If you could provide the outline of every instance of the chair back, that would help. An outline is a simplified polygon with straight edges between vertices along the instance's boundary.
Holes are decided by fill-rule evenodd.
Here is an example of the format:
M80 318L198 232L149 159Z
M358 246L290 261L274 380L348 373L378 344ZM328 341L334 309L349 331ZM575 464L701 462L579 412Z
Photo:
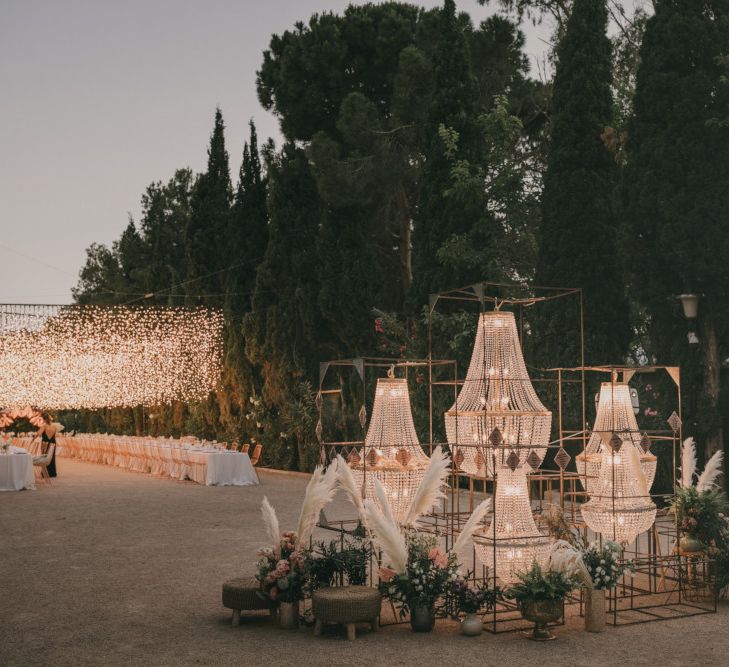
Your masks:
M251 457L251 462L253 466L257 465L261 457L263 447L260 443L255 446L253 453Z
M241 445L240 451L243 453L248 453L250 448L250 444L248 443L243 443L245 444Z

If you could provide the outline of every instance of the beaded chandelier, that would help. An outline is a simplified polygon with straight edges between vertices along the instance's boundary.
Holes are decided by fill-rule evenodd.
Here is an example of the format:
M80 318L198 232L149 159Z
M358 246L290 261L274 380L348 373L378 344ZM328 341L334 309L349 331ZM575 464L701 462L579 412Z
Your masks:
M610 447L606 447L600 456L602 460L597 480L589 501L581 506L581 514L587 526L604 537L625 545L631 542L640 534L648 530L655 523L656 507L650 498L646 480L640 469L639 458L636 451L630 451L630 443L622 444L618 436L613 436Z
M605 382L601 384L597 413L593 430L585 450L576 457L576 463L582 485L590 494L599 475L601 464L603 459L602 454L609 447L608 443L613 434L617 434L621 439L624 447L633 447L638 452L641 468L649 489L651 488L656 475L657 457L644 449L630 397L630 390L627 383Z
M388 377L378 379L372 414L362 455L354 450L349 457L349 463L356 481L362 488L364 497L375 498L374 479L379 479L385 490L395 519L403 518L418 487L424 476L429 460L419 444L412 416L407 379L394 377L391 370Z
M482 528L474 534L474 542L477 556L486 567L493 567L495 562L495 574L504 583L511 583L517 580L518 573L527 571L535 560L541 565L545 564L549 551L549 538L539 532L534 520L528 490L526 469L520 468L512 470L508 467L500 467L497 471L494 517L495 524Z
M550 437L551 415L538 398L528 375L517 332L515 318L512 312L491 311L480 315L472 356L465 381L454 404L445 416L447 438L454 452L454 462L464 474L481 477L493 477L494 459L497 466L507 465L511 468L523 466L526 461L534 470L541 464Z

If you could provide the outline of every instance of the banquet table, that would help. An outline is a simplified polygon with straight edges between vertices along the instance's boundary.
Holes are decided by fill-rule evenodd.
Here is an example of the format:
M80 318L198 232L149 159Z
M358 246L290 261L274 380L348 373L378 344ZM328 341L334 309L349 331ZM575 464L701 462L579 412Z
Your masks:
M0 491L16 491L24 489L35 489L35 480L33 468L32 457L26 450L15 446L9 446L7 454L0 454Z
M188 476L198 483L210 486L222 486L233 485L238 486L255 485L260 483L247 453L197 450L191 447L188 451L188 456L192 465Z

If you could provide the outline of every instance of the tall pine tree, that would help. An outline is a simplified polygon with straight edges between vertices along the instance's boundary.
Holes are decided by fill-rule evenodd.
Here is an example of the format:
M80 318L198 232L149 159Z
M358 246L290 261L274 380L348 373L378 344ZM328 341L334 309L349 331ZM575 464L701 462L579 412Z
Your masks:
M719 56L729 53L729 0L662 0L647 24L641 49L634 101L634 117L629 127L624 189L626 218L625 248L632 274L631 287L648 315L648 330L654 346L650 353L658 363L681 364L686 434L695 435L700 446L706 445L706 455L722 448L722 416L720 412L720 363L729 346L729 318L726 307L729 282L726 259L729 255L729 126L716 126L712 119L726 117L729 106L729 87L720 83L722 72ZM686 292L701 295L699 315L699 346L687 345L686 326L679 304L673 297Z
M618 224L613 202L618 167L601 139L613 116L611 85L611 44L606 33L608 17L605 0L575 0L565 33L558 47L552 102L551 134L542 200L542 221L535 284L546 286L583 288L585 361L589 364L624 363L630 338L629 317L618 253ZM580 361L578 328L580 311L575 299L566 298L541 306L537 322L538 340L537 355L540 365L578 365Z

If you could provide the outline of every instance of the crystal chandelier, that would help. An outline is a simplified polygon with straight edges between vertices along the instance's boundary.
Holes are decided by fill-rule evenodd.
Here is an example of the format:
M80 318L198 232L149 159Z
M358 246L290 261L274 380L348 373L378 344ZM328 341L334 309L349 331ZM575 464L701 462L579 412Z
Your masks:
M480 315L472 356L465 381L454 404L445 416L447 438L454 452L454 462L464 474L481 477L492 477L494 466L507 465L512 468L523 465L527 460L534 470L541 464L550 437L551 415L538 398L528 375L517 332L515 318L512 312L491 311Z
M604 382L601 386L594 428L584 451L575 458L581 484L591 494L600 471L603 452L609 448L608 442L614 433L620 436L624 447L634 447L638 453L641 469L650 490L656 475L657 461L656 456L647 451L647 440L645 451L639 431L631 400L628 383Z
M539 532L534 520L528 492L527 473L524 468L511 469L505 466L497 469L494 519L491 526L482 528L474 534L474 542L477 556L482 563L488 567L493 567L495 562L495 574L502 582L507 584L516 581L518 573L527 571L535 560L544 566L549 553L549 538Z
M650 497L646 480L640 469L639 458L636 451L631 451L629 442L623 445L619 437L614 435L609 446L601 454L601 462L598 477L589 501L581 506L581 514L587 526L604 537L625 545L631 542L640 534L648 530L655 523L656 507Z
M355 479L362 489L364 497L375 498L374 479L378 479L384 487L395 519L403 518L418 487L424 476L429 460L419 444L412 417L407 380L403 378L395 378L392 368L387 377L378 379L371 420L366 436L363 455L353 450L348 460Z

